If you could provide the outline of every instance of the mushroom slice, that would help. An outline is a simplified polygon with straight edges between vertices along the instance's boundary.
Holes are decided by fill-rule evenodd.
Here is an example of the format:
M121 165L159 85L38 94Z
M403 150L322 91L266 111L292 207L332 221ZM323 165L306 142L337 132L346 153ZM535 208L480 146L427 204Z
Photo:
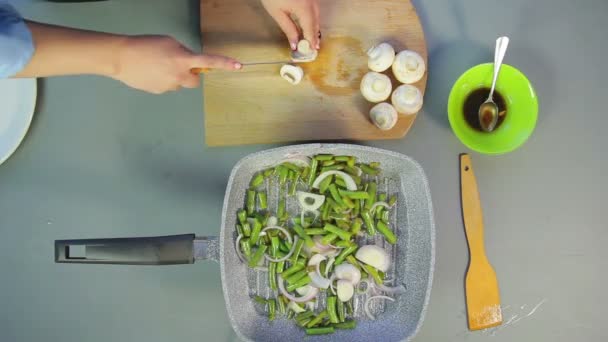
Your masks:
M395 58L395 51L393 47L389 44L384 42L377 45L371 48L367 51L368 59L368 66L370 70L377 72L382 72L386 70L391 67Z
M389 77L383 74L376 72L368 72L362 79L360 86L360 90L363 96L369 101L374 103L381 102L387 99L390 95L392 89L392 85Z
M399 82L407 84L411 84L420 80L423 76L426 70L425 62L419 54L410 50L405 50L398 53L396 56L392 66L393 73Z
M392 129L395 125L398 119L397 110L390 104L386 102L382 102L377 104L371 108L370 113L370 119L379 129L384 130L388 130Z
M423 98L422 94L419 89L412 85L404 84L396 88L392 95L391 100L394 107L399 114L409 115L417 113L421 109L423 102Z
M281 67L280 72L280 76L286 80L290 83L294 85L297 85L302 79L304 74L302 68L298 66L287 64L286 64Z

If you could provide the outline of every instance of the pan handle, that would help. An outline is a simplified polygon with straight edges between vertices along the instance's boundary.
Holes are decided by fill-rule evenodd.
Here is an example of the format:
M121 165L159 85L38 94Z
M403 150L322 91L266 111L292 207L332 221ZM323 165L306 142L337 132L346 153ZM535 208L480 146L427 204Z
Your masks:
M92 239L62 240L55 240L55 263L115 264L130 265L157 265L190 264L194 263L195 257L195 234L190 234L152 237L124 238ZM206 241L205 246L209 245L206 239L202 241ZM201 255L201 250L196 252Z

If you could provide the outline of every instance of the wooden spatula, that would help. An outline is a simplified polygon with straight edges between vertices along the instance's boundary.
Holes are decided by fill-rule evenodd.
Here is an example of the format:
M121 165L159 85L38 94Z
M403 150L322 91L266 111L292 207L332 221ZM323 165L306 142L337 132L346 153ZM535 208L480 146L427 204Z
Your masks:
M470 259L465 282L469 330L477 330L496 326L502 324L502 317L500 304L499 291L496 275L485 254L483 235L483 223L482 212L476 180L469 154L461 154L460 159L461 185L461 198L463 219L470 255Z

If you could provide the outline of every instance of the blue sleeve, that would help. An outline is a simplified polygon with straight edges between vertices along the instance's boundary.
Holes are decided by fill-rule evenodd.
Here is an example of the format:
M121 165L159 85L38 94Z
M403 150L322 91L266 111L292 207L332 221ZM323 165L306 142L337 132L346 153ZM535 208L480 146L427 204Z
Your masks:
M4 2L0 2L0 79L9 77L14 75L24 68L31 58L34 52L34 46L31 33L22 18L12 6Z

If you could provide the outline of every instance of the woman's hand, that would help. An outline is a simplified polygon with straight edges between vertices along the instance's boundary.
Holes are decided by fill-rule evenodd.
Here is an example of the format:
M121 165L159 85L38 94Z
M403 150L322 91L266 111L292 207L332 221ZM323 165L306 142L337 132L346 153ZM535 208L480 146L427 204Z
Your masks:
M191 72L192 68L208 68L213 69L236 70L241 68L241 64L229 57L208 55L200 55L193 52L171 37L165 36L130 36L125 39L118 53L116 73L110 76L134 88L157 94L182 88L195 88L199 86L199 75Z
M273 18L281 28L286 35L292 49L295 50L300 37L300 31L296 22L299 24L304 39L308 40L313 48L320 49L320 30L319 7L319 0L262 0L263 5L267 11Z

